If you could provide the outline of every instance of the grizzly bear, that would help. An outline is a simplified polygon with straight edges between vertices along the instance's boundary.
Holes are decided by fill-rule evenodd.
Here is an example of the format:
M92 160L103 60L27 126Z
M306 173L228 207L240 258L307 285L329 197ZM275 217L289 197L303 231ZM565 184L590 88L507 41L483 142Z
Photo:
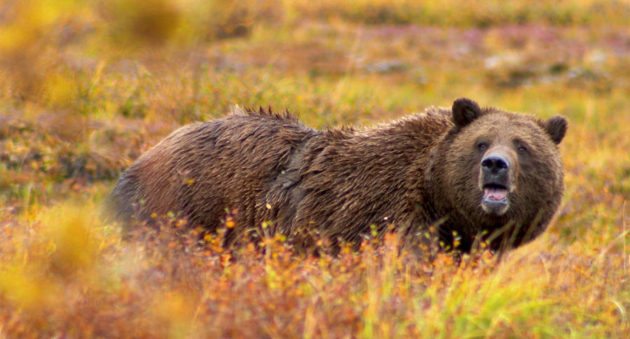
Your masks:
M185 126L175 131L144 154L123 173L111 196L116 214L126 220L135 219L150 220L156 216L171 213L186 220L189 225L215 230L224 223L228 212L237 225L230 230L231 241L261 232L280 232L301 246L308 246L314 235L336 242L360 243L364 236L392 229L404 235L406 239L423 238L432 233L444 248L468 252L479 240L495 250L516 247L533 239L543 232L559 205L563 192L563 173L557 146L567 131L567 120L558 116L544 121L528 115L512 113L493 108L481 108L471 99L461 98L454 101L451 109L430 107L424 112L371 128L316 130L305 126L288 113L279 114L263 109L257 111L237 108L224 118Z

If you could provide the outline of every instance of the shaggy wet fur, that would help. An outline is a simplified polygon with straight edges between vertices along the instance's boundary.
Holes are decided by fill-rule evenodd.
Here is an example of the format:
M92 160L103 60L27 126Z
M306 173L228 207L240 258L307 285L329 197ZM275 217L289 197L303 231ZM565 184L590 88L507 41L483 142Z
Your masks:
M544 230L558 206L562 195L562 171L557 148L566 130L566 121L561 118L542 121L530 116L505 112L491 108L481 109L469 99L458 99L451 109L429 108L424 112L369 129L336 129L320 131L308 128L287 114L275 114L268 110L252 111L239 109L222 119L185 126L177 130L143 155L122 175L112 195L113 208L121 219L150 220L152 215L163 215L170 211L186 219L191 226L200 225L212 231L221 225L228 211L235 212L236 226L229 235L230 241L237 240L249 230L259 230L263 222L271 221L270 232L280 231L301 246L309 246L315 234L335 242L339 240L357 243L374 229L381 232L389 226L405 234L408 239L422 239L432 224L444 246L455 244L460 251L469 251L478 237L489 240L494 248L515 247L534 238ZM474 146L479 137L514 149L514 139L527 144L530 153L518 155L519 175L511 209L502 217L490 217L479 206L481 194L478 184L480 154Z

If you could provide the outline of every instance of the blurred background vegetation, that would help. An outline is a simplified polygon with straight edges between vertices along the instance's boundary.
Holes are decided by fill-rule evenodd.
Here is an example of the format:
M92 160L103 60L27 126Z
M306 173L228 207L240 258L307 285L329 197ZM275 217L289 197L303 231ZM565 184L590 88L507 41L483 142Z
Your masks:
M106 335L130 333L140 336L240 335L251 336L387 336L527 336L627 337L630 302L627 243L630 188L630 2L623 0L490 1L332 0L143 0L1 0L0 11L0 335ZM391 248L375 252L346 253L340 258L291 260L284 244L267 256L245 250L238 262L230 264L230 255L217 245L203 251L172 241L168 233L137 244L121 242L117 227L101 221L96 210L120 172L144 151L179 125L222 116L233 104L289 109L311 126L368 125L422 110L429 105L448 106L459 96L468 96L483 104L544 117L562 113L571 121L568 135L562 146L567 188L563 205L550 230L530 247L520 250L503 266L484 256L469 266L457 267L445 258L440 269L407 262Z

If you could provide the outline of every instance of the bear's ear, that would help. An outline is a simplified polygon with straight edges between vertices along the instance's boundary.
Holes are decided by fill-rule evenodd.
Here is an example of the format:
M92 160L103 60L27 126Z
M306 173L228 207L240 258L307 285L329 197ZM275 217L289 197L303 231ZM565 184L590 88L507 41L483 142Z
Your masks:
M544 125L545 129L555 143L558 144L562 141L566 133L568 126L567 120L563 117L559 116L554 116L545 122Z
M478 104L474 101L467 98L460 98L454 101L452 109L453 120L456 125L461 128L467 125L477 118L481 115L481 110Z

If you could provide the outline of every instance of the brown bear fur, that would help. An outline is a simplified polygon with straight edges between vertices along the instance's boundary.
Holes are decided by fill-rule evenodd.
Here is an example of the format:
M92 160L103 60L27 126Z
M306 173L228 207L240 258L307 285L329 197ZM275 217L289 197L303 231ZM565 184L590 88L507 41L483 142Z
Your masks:
M287 114L237 109L222 119L185 126L175 131L139 158L121 177L112 195L113 206L119 216L127 220L134 218L148 220L152 214L163 215L170 211L188 220L190 225L201 225L212 231L221 225L228 211L236 210L236 226L231 236L233 240L250 230L258 230L263 222L271 223L270 232L281 232L297 243L307 246L313 233L335 242L339 240L358 243L363 235L393 227L411 238L422 238L433 224L442 243L455 246L462 251L469 251L479 237L490 241L492 248L515 247L534 238L544 230L559 205L563 190L562 170L557 146L566 132L566 121L559 117L541 121L531 116L506 112L492 108L481 108L469 99L457 99L451 109L435 108L369 129L335 129L320 131L308 128ZM476 145L482 138L492 148L501 146L514 161L514 191L510 192L510 207L503 216L489 215L480 207L482 192L478 179L482 154Z

